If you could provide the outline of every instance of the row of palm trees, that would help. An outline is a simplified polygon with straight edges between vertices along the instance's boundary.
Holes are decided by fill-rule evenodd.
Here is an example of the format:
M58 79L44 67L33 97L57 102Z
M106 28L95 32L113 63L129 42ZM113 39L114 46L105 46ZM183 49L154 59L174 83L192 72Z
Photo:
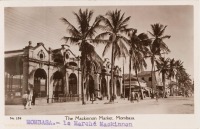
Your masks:
M151 58L152 70L151 76L153 76L155 69L155 62L156 60L157 67L160 73L162 73L163 79L163 86L165 83L165 76L168 72L165 71L163 66L167 64L162 64L165 60L162 56L162 54L166 54L170 52L169 48L167 46L164 42L164 39L168 39L171 37L168 35L164 35L164 32L167 26L164 26L160 24L151 24L152 32L147 32L151 35L150 39L146 33L137 34L137 29L127 27L131 17L126 17L124 12L122 14L121 10L109 11L104 15L100 15L96 17L93 23L91 23L93 15L93 11L87 9L83 11L80 8L77 13L73 13L76 18L77 22L76 26L71 23L65 18L60 18L67 26L68 36L63 37L64 41L65 39L67 44L69 42L72 44L79 45L79 50L81 53L81 65L82 79L81 83L82 87L82 104L85 104L84 98L83 87L85 80L87 80L89 74L87 62L95 62L92 64L98 64L99 62L98 57L95 51L94 44L104 44L105 46L104 50L102 55L104 55L111 50L111 77L110 102L114 102L114 77L113 73L116 59L121 57L125 57L129 56L130 60L130 72L132 67L135 71L136 75L138 79L137 73L147 67L146 60L147 58ZM179 62L179 64L183 64L179 61L174 61L174 59L170 61L171 65L174 65L173 62ZM176 74L170 72L169 76L172 77ZM177 80L180 78L177 74L181 75L180 73L176 72ZM169 69L174 71L174 69Z
M191 89L193 85L192 82L191 78L190 80L190 75L188 74L183 66L183 62L179 60L175 60L173 57L173 59L161 57L158 57L160 58L156 60L157 71L160 73L161 73L162 77L162 81L164 89L164 94L165 92L165 87L166 87L165 85L166 79L169 79L171 84L171 82L173 82L170 80L174 79L175 79L177 87L178 89L183 88L189 90L193 90ZM173 85L169 85L171 86Z

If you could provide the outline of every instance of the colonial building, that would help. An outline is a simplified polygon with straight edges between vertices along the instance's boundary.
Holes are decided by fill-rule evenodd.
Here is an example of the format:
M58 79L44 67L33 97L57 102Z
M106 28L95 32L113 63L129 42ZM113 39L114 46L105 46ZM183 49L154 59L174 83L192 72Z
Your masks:
M17 104L21 102L22 94L28 89L32 88L34 92L35 102L37 104L52 103L60 101L63 102L73 101L77 101L81 100L81 71L80 69L81 65L80 61L80 57L75 55L70 49L70 46L66 45L62 45L62 47L58 49L47 49L43 43L38 43L33 47L31 42L29 42L29 45L24 48L20 50L6 51L5 54L5 99L6 104ZM89 95L93 91L96 97L96 98L100 98L105 99L110 97L110 78L111 80L110 71L111 66L108 59L103 60L101 59L102 64L100 68L93 67L91 72L89 74L87 82L83 87L85 99L86 97L89 102ZM114 73L114 88L112 88L116 97L120 97L122 93L122 84L121 69L117 66L115 66Z
M143 71L139 73L138 74L139 78L143 80L147 83L147 87L150 89L150 93L152 93L155 91L153 90L157 90L160 92L160 96L164 90L164 88L161 77L161 76L162 75L157 72L153 72L153 75L151 75L151 71ZM170 89L169 91L169 86L170 80L166 79L165 82L165 93L166 91L169 95Z
M141 97L144 98L149 97L150 95L150 89L151 88L147 87L147 83L143 80L140 78L138 78L138 81L136 76L131 74L131 79L129 78L129 74L124 74L124 83L125 97L128 97L129 95L129 93L130 89L132 93L133 92L141 93ZM138 82L139 80L139 84Z

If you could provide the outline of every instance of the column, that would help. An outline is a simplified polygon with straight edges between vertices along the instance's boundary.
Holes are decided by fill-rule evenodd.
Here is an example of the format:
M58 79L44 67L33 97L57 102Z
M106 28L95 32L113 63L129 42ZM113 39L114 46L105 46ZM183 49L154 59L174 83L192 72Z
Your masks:
M26 90L27 92L28 87L28 83L29 69L29 63L27 58L24 58L23 61L23 76L22 89L22 93L23 95Z
M116 84L117 78L115 76L114 79L113 83L114 89L114 97L117 98L117 92L116 94L117 89Z
M123 89L122 78L119 78L120 84L120 97L123 93Z
M107 86L107 94L109 100L110 97L110 82L111 76L106 75L108 76L106 76Z

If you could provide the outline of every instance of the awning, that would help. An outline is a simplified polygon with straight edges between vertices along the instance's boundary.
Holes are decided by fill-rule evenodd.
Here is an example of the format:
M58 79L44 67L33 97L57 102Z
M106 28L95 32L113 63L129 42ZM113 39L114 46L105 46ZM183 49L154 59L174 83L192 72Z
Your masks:
M13 57L9 57L5 58L5 72L8 73L12 75L19 75L23 73L23 61L22 60L23 56L15 56Z

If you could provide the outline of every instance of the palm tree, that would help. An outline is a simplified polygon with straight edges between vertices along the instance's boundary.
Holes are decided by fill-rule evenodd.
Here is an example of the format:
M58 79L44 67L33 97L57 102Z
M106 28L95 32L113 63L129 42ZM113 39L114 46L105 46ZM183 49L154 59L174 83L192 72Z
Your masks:
M176 62L175 60L175 64L176 74L175 75L177 87L177 90L179 86L180 88L180 81L179 81L181 77L182 73L184 73L185 69L183 66L183 62L181 60L177 60Z
M190 75L184 70L180 70L182 71L179 71L178 77L179 89L183 89L182 90L184 97L187 90L189 81L190 82L191 82Z
M136 32L138 31L133 31L129 36L129 40L131 48L132 54L131 53L130 57L133 63L133 67L135 72L140 89L141 94L143 94L142 91L140 83L138 77L138 71L144 70L142 69L147 67L147 65L145 59L145 58L149 53L150 52L147 46L151 43L151 41L145 33L140 33L142 34L136 35ZM143 100L143 97L142 98Z
M192 79L191 81L190 76L186 71L186 70L183 65L183 62L180 60L176 60L178 61L175 61L176 74L175 74L177 85L178 83L177 88L178 90L178 88L183 90L182 93L183 91L183 95L185 95L185 92L189 91L187 90L192 90L193 85L192 83Z
M70 36L66 36L62 38L68 42L68 41L72 44L79 45L79 50L81 53L81 77L81 90L82 100L82 104L85 104L84 99L84 88L83 90L84 81L86 78L86 74L87 61L96 61L94 55L95 52L96 54L94 47L90 44L90 40L91 42L95 41L92 39L95 34L97 29L98 29L100 21L101 20L97 17L93 23L91 25L90 23L93 15L93 11L89 11L87 8L84 12L80 8L78 13L73 13L76 18L78 25L77 23L77 28L66 19L65 18L61 18L62 21L67 25L68 25L67 31Z
M104 24L103 23L102 28L104 32L100 34L96 37L97 40L101 39L101 40L106 38L108 37L109 42L106 43L103 53L103 55L104 57L107 51L108 53L109 48L111 48L111 85L110 94L111 92L110 98L110 102L114 101L114 79L113 70L115 62L115 59L123 56L124 57L128 54L128 50L125 44L129 45L127 38L122 34L128 34L126 33L133 29L126 28L128 24L127 24L130 19L130 15L129 17L124 17L125 13L123 13L122 15L121 10L117 10L113 11L108 11L105 16L100 16L100 17Z
M168 73L169 72L168 77L170 80L170 84L171 82L171 80L175 77L176 71L176 62L174 58L172 59L170 59L169 65L169 69ZM172 95L172 91L171 94L169 95Z
M164 35L165 30L167 26L163 26L162 24L156 23L157 24L153 24L151 25L152 31L153 32L148 31L152 37L152 42L150 46L150 50L152 54L151 57L151 61L152 67L151 74L152 82L151 80L152 90L153 88L153 72L155 75L155 71L154 62L156 58L156 56L162 56L160 55L166 53L166 54L170 52L170 50L163 40L166 39L168 39L172 36L166 35Z
M169 68L169 63L170 59L169 58L165 59L164 57L160 57L159 60L156 60L157 69L160 75L161 72L162 75L162 79L164 91L163 89L164 94L163 92L164 97L166 97L165 90L165 81L167 74L168 76Z

